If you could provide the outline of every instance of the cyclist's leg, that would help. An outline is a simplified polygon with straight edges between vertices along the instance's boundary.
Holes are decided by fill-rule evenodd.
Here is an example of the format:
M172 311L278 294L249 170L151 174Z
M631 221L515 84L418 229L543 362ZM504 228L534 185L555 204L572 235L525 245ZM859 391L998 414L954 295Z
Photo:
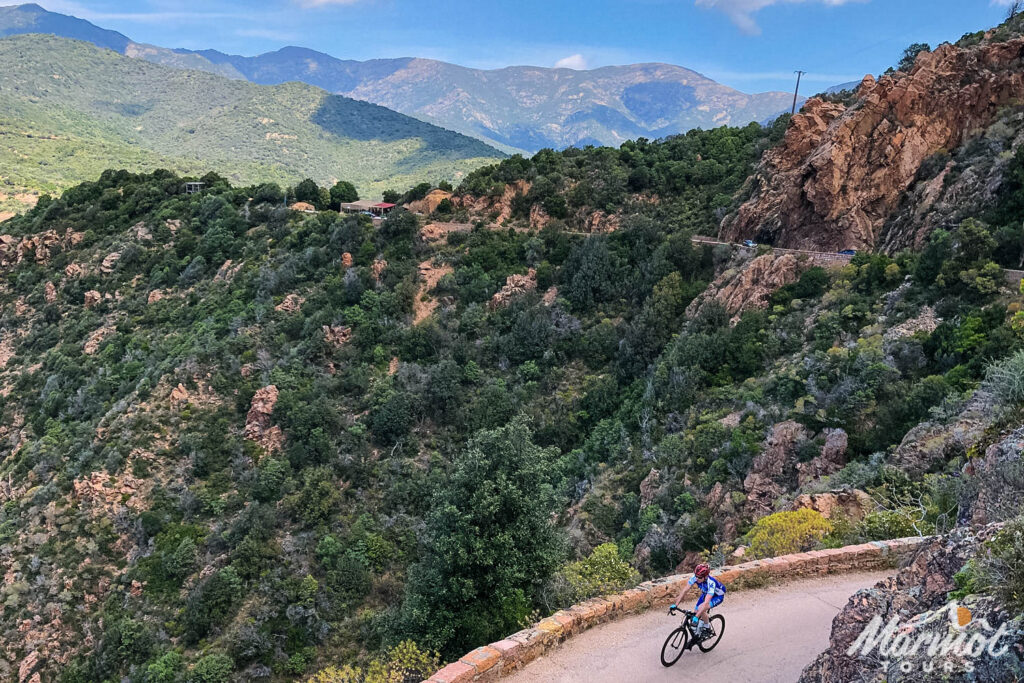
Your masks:
M705 610L703 618L703 622L710 627L710 618L708 614L710 610L720 605L724 601L724 596L715 596L710 601Z
M707 625L708 623L708 610L711 608L712 596L710 594L703 596L699 600L695 609L696 614L702 624Z

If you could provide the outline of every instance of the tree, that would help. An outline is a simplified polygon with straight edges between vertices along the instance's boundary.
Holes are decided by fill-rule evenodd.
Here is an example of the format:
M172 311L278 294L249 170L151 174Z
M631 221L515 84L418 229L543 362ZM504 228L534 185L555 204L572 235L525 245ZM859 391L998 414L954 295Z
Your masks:
M280 186L274 183L268 183L259 186L254 195L253 200L254 204L267 203L275 205L280 204L284 201L285 196Z
M914 43L905 49L901 59L897 66L897 71L907 72L911 71L919 54L923 52L931 52L931 46L925 43Z
M338 181L330 190L330 196L331 208L335 208L342 203L351 203L359 200L359 196L355 187L352 183L345 181Z
M1015 18L1024 8L1024 0L1013 0L1009 4L1007 12L1007 20L1011 20Z
M318 208L322 208L320 188L314 180L307 178L296 185L293 191L294 198L298 202L306 202Z
M427 523L425 557L412 570L400 620L419 643L452 655L515 630L533 608L534 598L563 558L563 547L552 518L558 503L555 486L557 449L536 446L524 418L519 417L499 429L479 431L455 459L446 486L435 493Z

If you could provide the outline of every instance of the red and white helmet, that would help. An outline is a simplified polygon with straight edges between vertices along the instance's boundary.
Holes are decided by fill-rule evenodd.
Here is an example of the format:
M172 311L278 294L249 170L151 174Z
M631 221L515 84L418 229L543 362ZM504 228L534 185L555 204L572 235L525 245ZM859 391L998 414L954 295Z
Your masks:
M694 575L698 580L702 581L706 579L710 573L711 569L707 563L700 563L695 567L694 571Z

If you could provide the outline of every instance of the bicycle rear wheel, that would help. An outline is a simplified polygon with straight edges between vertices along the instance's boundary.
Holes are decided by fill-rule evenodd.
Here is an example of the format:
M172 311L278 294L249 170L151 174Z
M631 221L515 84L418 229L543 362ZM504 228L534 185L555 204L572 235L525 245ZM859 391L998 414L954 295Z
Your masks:
M723 615L715 615L709 618L709 622L715 634L707 639L697 643L698 648L703 652L709 652L715 648L723 636L725 629L725 621Z
M686 627L679 627L669 635L664 644L661 654L661 662L664 667L671 667L678 661L682 654L687 649L688 633Z

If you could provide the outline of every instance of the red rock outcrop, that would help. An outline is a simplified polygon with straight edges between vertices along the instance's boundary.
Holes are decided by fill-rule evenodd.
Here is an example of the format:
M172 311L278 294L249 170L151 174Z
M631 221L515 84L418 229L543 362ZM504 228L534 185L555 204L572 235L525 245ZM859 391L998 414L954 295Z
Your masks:
M817 99L808 100L802 113L795 116L782 144L766 153L753 179L753 197L722 223L721 236L734 242L749 238L781 246L826 251L874 247L884 223L898 207L901 195L912 184L923 162L941 149L957 149L975 132L993 122L1000 108L1024 96L1024 38L963 49L946 44L919 56L910 74L885 75L877 82L867 76L857 91L858 102L847 108Z
M825 440L820 455L805 463L797 463L798 481L799 485L803 486L823 476L834 474L843 468L847 463L848 434L842 429L829 429L824 432Z
M503 224L511 215L513 202L517 197L526 195L530 190L532 186L528 181L519 180L506 185L501 195L493 196L457 195L450 198L454 206L466 208L474 215L484 215L497 214L494 223Z
M274 385L269 385L256 391L253 397L250 409L247 414L244 432L246 438L259 444L268 452L274 452L281 449L283 442L283 434L279 426L271 426L271 419L278 397L278 388Z
M115 332L115 328L105 325L98 329L91 334L86 341L83 347L83 352L87 355L93 355L98 351L101 344L106 338Z
M745 512L754 516L762 516L773 511L775 502L781 495L795 483L796 446L809 437L805 428L797 422L790 420L775 424L761 452L753 460L751 470L743 482L747 497Z
M783 286L797 281L804 268L796 255L789 253L785 253L781 255L764 254L739 267L726 270L699 296L688 307L687 314L692 317L706 301L713 299L720 301L731 316L738 316L745 310L767 308L771 295Z
M324 339L328 344L336 349L342 348L352 338L352 331L350 327L334 325L323 325L322 330L324 334Z
M860 521L876 507L869 494L861 490L851 489L844 489L825 493L813 494L804 494L797 497L792 506L793 511L805 508L815 510L828 520L838 516L843 516L851 520Z
M285 296L281 303L274 307L276 311L287 313L293 313L299 311L306 298L293 293Z
M406 209L413 212L425 214L433 213L444 199L451 199L454 193L439 189L434 189L426 195L423 199L411 202L405 205Z
M489 304L491 309L496 309L506 305L518 297L537 290L536 272L535 269L530 269L526 275L513 274L507 277L505 285L497 292L493 296Z

